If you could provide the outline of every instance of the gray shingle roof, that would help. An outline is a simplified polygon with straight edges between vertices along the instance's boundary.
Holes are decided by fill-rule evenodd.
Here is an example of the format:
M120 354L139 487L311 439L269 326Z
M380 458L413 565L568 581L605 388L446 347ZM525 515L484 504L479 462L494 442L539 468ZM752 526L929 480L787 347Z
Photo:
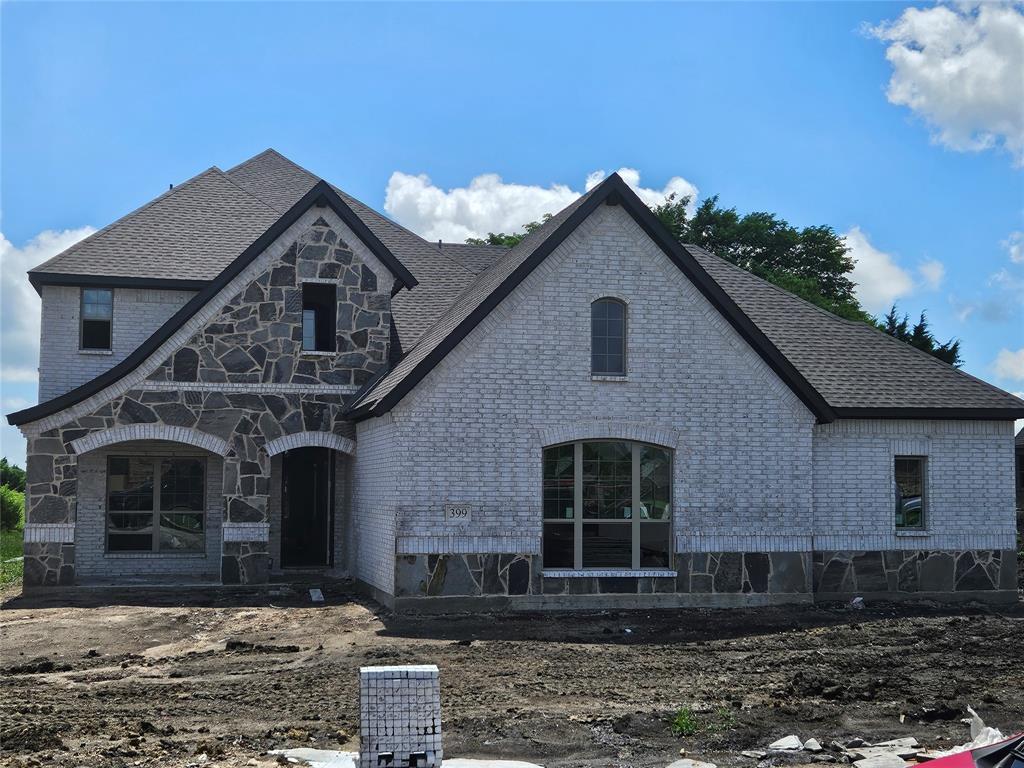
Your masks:
M62 275L148 279L156 275L183 281L211 281L319 182L316 176L270 149L225 172L213 167L178 186L30 271L30 276ZM697 247L686 246L691 258L710 276L796 370L833 409L865 409L1023 409L1024 402L861 323L844 321ZM404 381L413 380L446 353L460 327L470 326L485 314L502 284L521 278L531 257L542 258L547 242L562 237L569 228L567 221L598 188L578 199L513 248L428 242L334 187L359 219L419 281L413 290L402 290L393 299L393 314L405 357L362 398L361 407L377 405Z
M1012 408L1023 406L1020 400L864 323L844 320L694 245L686 245L687 249L713 278L834 408Z
M113 277L139 277L168 276L183 280L212 280L234 258L280 217L280 212L238 186L218 168L210 168L74 245L30 271L30 276L48 273Z

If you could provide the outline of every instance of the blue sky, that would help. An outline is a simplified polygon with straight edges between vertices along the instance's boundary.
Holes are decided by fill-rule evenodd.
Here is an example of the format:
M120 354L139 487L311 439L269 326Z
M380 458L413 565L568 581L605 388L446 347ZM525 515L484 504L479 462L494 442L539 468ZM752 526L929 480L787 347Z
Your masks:
M635 168L646 190L690 186L743 210L773 210L798 225L827 224L846 234L866 262L861 272L876 304L891 296L912 315L926 308L939 337L962 337L966 370L1012 391L1024 391L1024 237L1024 211L1019 78L1013 74L1023 22L1019 5L984 16L928 6L878 3L766 4L251 4L3 3L2 12L2 223L5 268L45 254L63 231L102 226L213 164L225 169L270 145L373 206L389 212L421 233L456 232L490 223L485 214L457 210L494 194L525 215L560 195L552 184L580 192L591 172ZM944 57L960 55L931 38L940 21L935 11L951 14L964 38L980 46L979 61L1004 57L1010 71L953 84L933 81ZM4 335L3 411L35 402L35 383L9 371L35 342L13 337L13 320ZM31 313L6 274L4 319ZM17 433L4 426L2 452L22 460L25 451ZM483 174L501 176L471 191L469 182ZM865 31L887 21L896 23L875 36ZM921 48L923 63L903 54Z

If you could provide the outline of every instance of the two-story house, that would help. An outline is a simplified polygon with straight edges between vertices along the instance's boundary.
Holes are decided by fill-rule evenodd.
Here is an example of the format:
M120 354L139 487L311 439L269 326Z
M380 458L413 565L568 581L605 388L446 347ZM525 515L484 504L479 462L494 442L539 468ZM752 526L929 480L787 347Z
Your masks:
M28 277L42 297L40 404L7 416L28 438L25 586L144 582L258 584L294 568L349 574L380 600L400 608L740 605L864 596L1013 599L1015 595L1014 419L1024 417L1024 402L871 328L837 318L697 247L679 245L618 176L612 176L511 248L427 242L269 149L226 172L212 167L35 268Z

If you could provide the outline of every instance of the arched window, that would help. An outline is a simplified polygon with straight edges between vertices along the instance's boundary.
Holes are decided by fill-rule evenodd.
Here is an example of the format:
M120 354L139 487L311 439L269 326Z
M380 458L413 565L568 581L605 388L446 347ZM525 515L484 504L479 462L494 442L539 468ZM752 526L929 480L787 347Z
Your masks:
M582 569L663 569L671 566L671 451L660 447L637 442L596 440L570 443L546 448L543 455L543 568Z
M612 298L601 298L592 302L591 321L591 375L625 376L626 372L626 304L620 300Z

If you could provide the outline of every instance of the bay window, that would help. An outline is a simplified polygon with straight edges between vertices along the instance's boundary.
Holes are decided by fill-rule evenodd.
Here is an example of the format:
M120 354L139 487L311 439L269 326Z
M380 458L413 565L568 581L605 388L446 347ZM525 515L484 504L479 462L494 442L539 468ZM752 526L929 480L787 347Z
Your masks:
M671 455L668 450L647 444L622 441L581 441L545 448L543 456L543 564L545 568L594 569L663 569L671 566Z

